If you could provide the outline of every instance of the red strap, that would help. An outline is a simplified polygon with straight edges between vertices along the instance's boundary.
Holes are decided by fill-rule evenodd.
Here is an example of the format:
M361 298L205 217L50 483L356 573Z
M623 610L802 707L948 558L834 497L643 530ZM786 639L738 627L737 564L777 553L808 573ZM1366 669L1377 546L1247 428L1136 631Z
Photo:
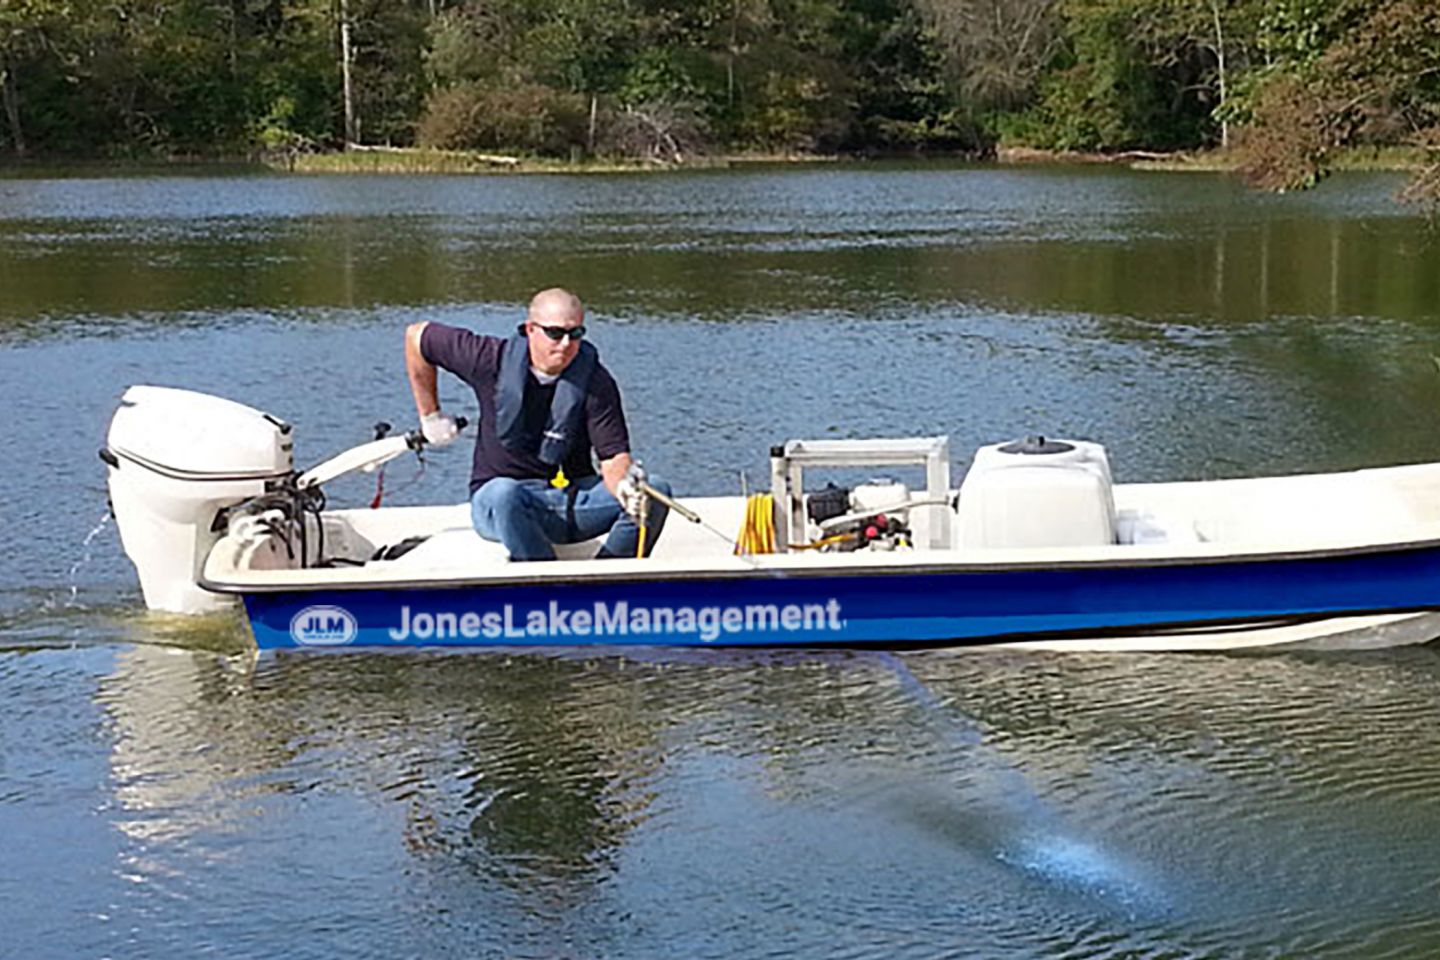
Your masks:
M377 485L375 494L370 504L370 509L376 509L380 507L384 493L384 483L385 467L382 466L377 472Z

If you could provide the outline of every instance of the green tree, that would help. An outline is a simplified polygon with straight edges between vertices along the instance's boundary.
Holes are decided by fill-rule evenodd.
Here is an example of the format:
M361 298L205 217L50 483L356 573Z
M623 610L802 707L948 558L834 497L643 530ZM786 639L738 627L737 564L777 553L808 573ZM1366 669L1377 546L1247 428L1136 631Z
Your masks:
M1025 107L1032 99L1038 79L1059 51L1063 21L1059 11L1059 0L917 0L932 27L946 58L946 65L963 101L978 110L1013 110Z
M1316 42L1324 45L1323 51L1293 58L1271 74L1253 96L1254 105L1241 146L1247 175L1258 185L1279 189L1311 185L1326 173L1337 150L1354 145L1409 143L1427 152L1432 162L1414 177L1407 196L1426 203L1440 203L1440 6L1428 0L1342 0L1323 24Z
M647 36L645 15L632 0L471 0L439 14L429 26L429 45L423 61L431 87L419 125L420 141L433 145L509 147L556 154L587 146L592 138L586 111L592 116L599 97L616 95Z
M430 17L428 0L349 0L348 7L353 22L351 36L357 141L409 144L413 141L415 122L421 111L427 91L425 76L425 51Z
M0 7L0 122L13 152L22 157L28 153L27 125L22 76L28 73L36 82L37 93L49 78L42 75L59 66L64 55L59 44L65 28L74 16L72 3L61 0L6 0Z
M250 140L265 148L295 150L336 142L340 127L339 82L334 18L330 2L279 2L275 0L260 0L268 10L260 36L247 50L255 63L247 89L247 110Z
M1227 89L1236 73L1245 74L1254 58L1255 0L1061 0L1055 10L1060 24L1052 57L1036 81L1033 108L1002 118L999 125L1016 139L1043 146L1074 149L1172 148L1201 145L1225 137Z

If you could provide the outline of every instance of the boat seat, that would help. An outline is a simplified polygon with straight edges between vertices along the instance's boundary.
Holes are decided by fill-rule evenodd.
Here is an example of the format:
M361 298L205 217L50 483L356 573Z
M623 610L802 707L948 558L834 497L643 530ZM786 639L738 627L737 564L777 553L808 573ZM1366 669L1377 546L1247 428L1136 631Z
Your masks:
M467 569L510 562L508 553L500 543L486 540L468 526L443 530L433 535L395 559L374 561L394 568ZM556 545L557 558L564 560L591 559L598 551L604 538L597 538L573 544Z

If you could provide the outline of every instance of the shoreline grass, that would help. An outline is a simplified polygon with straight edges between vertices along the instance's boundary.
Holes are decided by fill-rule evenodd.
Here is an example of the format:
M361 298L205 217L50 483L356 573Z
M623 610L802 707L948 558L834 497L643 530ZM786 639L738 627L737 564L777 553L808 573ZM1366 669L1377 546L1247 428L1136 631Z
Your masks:
M493 175L664 173L769 165L794 166L895 161L920 164L990 163L999 166L1057 165L1122 165L1141 171L1234 173L1240 164L1236 154L1218 149L1167 153L1136 151L1101 153L1045 150L1014 146L1000 148L990 159L958 154L899 154L875 157L791 152L740 152L698 157L676 164L614 158L575 157L568 159L423 148L368 148L346 151L241 156L132 158L33 158L0 160L0 177L124 177L288 173L311 175L407 175L428 174ZM1328 165L1332 171L1381 172L1414 172L1433 163L1424 150L1406 147L1369 147L1341 150Z
M799 153L744 152L700 157L678 164L609 158L563 159L410 148L304 154L265 162L269 168L301 173L440 173L519 174L644 173L731 168L748 165L799 165L896 161L944 164L978 161L974 155L944 154L899 154L877 157ZM1166 153L1146 151L1124 151L1109 153L1044 150L1009 146L982 160L999 166L1117 164L1144 171L1235 172L1241 164L1236 154L1220 149ZM1348 148L1336 154L1330 165L1334 171L1414 171L1429 165L1424 150L1405 147Z
M1432 163L1423 149L1409 147L1349 147L1338 151L1328 159L1327 168L1334 172L1411 172L1425 168ZM1130 165L1137 170L1193 172L1236 172L1241 166L1240 158L1232 151L1216 149L1199 152L1183 152L1161 157L1146 157L1133 160Z
M521 174L648 173L731 168L751 164L817 164L844 161L847 157L796 153L749 152L696 156L681 163L665 163L640 159L577 156L567 159L516 154L496 154L477 151L443 150L424 148L367 148L356 150L298 154L264 158L262 162L268 169L298 173L333 174L420 174Z

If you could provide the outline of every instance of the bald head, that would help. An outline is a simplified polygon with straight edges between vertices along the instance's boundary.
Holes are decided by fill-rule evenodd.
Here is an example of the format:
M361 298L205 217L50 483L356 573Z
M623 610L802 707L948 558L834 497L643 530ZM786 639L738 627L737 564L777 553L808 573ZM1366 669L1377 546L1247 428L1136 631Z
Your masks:
M583 323L584 315L583 305L578 297L566 290L557 287L544 290L536 294L530 301L527 318L530 322L546 326L561 326L572 327Z
M584 309L578 297L562 288L551 288L536 294L530 303L526 322L523 327L529 340L529 350L532 368L547 375L557 375L563 371L580 351L580 338L584 336Z

